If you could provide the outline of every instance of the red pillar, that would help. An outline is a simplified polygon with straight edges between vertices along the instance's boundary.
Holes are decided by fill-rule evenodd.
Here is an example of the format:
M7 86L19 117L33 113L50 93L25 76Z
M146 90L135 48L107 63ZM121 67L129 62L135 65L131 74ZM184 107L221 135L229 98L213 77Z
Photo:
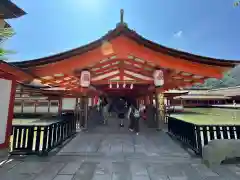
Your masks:
M145 106L148 105L149 105L149 95L146 95L145 98L146 103Z
M98 100L98 96L96 96L94 97L94 101L93 105L97 105Z
M153 104L153 94L149 95L149 103L152 104Z

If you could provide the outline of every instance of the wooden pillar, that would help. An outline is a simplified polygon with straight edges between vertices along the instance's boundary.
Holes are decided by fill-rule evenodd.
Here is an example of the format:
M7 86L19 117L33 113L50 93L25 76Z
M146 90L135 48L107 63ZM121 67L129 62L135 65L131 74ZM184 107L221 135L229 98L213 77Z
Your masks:
M165 109L164 98L164 94L163 93L159 93L158 104L159 102L159 108L160 116L160 120L164 122L165 120Z
M149 105L150 104L149 99L149 95L146 95L145 98L145 106Z
M161 130L163 127L163 125L165 121L165 109L164 98L164 94L162 92L158 93L158 89L157 88L155 93L156 109L156 116L157 126L157 130Z
M145 97L141 96L141 104L144 104L144 98Z
M158 93L156 89L155 96L155 102L156 112L155 119L156 117L157 130L161 130L160 120L159 105L158 100L159 102L158 97ZM153 103L153 100L152 101Z
M60 114L62 111L62 98L59 99L58 108L58 113Z
M84 119L85 121L84 114L84 97L82 96L79 98L80 100L79 108L80 106L79 111L79 116L80 128L84 128L84 123L85 125Z
M50 106L51 102L52 101L48 100L48 113L50 113Z
M22 99L21 101L21 114L23 114L24 105L24 101Z
M34 113L36 114L37 101L34 101Z
M87 129L88 127L88 97L86 96L81 96L80 101L80 118L79 116L80 122L80 127L84 129Z
M146 121L144 121L149 128L156 128L158 127L157 123L158 123L156 120L156 108L153 104L153 101L150 102L149 100L149 104L146 107ZM149 94L149 99L152 99L153 98L153 94Z
M146 100L144 95L142 98L142 104L145 105L146 104Z
M88 104L88 98L86 95L84 98L85 103L84 104L84 129L87 129L88 127L88 109L89 111Z
M140 102L140 98L138 96L137 101L137 105L139 108Z
M145 105L146 107L149 103L148 99L148 95L146 95L145 98Z
M149 97L149 104L152 105L153 103L153 95L152 93Z

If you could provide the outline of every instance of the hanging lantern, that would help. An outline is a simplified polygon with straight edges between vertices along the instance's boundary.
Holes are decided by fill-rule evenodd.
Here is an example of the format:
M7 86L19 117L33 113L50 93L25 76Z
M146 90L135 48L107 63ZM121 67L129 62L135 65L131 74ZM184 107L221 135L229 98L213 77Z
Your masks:
M81 70L80 82L80 86L83 87L89 87L90 86L91 76L90 72L87 70L83 70L82 72Z
M154 82L155 86L159 87L157 86L163 86L164 84L164 75L162 70L155 70L153 74Z

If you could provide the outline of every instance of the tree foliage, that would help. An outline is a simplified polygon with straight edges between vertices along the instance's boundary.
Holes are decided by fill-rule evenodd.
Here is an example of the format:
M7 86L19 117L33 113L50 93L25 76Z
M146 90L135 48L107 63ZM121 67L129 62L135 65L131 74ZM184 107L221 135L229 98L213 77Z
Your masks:
M231 87L239 85L239 78L240 78L238 74L234 75L231 71L225 73L222 79L218 79L210 78L206 80L204 84L200 85L194 86L194 88L205 88L209 89L218 88ZM238 69L240 68L240 67L235 67Z
M235 7L240 5L240 0L238 0L234 2L234 5Z
M3 48L3 42L8 38L14 35L14 33L12 29L10 28L0 28L0 60L5 60L6 58L4 57L8 54L15 53L12 51L10 51Z

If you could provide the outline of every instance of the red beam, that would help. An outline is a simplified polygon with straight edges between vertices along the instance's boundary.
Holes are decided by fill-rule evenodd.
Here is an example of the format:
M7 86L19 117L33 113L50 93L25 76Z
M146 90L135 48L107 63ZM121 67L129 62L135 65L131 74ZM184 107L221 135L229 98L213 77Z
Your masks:
M119 67L116 65L112 66L108 67L110 68L105 68L103 72L103 70L96 71L99 73L94 72L92 73L93 77L96 77L107 73L111 73L110 72L118 70Z
M130 71L135 73L143 75L149 77L153 77L153 76L152 72L149 72L141 68L138 68L127 65L124 64L123 69L124 67L124 70Z
M115 81L111 81L111 84L115 84L119 83L120 84L124 84L124 82L127 84L129 83L129 84L133 83L134 84L146 84L146 85L152 82L146 80L136 81L137 82L133 81L134 82L128 81L124 81L117 80ZM98 80L100 81L95 81L91 83L94 85L102 85L109 84L108 80Z
M90 68L92 69L97 68L101 68L102 69L102 67L108 65L109 64L116 63L116 62L121 60L117 59L110 59L110 60L100 63L100 62L95 65L92 67ZM103 69L107 69L108 67L104 68ZM95 71L90 71L93 72L97 72Z
M116 73L118 74L111 75L107 77L100 80L95 80L90 82L93 84L96 82L100 81L107 82L104 84L108 84L108 81L113 78L120 75L120 73Z
M140 66L141 66L141 70L142 69L146 68L155 69L154 67L149 65L145 62L144 63L138 62L132 59L124 59L124 61L129 63L132 64L131 66L138 68L140 67L137 67ZM129 65L129 64L124 63L127 65ZM136 64L137 66L133 65Z

